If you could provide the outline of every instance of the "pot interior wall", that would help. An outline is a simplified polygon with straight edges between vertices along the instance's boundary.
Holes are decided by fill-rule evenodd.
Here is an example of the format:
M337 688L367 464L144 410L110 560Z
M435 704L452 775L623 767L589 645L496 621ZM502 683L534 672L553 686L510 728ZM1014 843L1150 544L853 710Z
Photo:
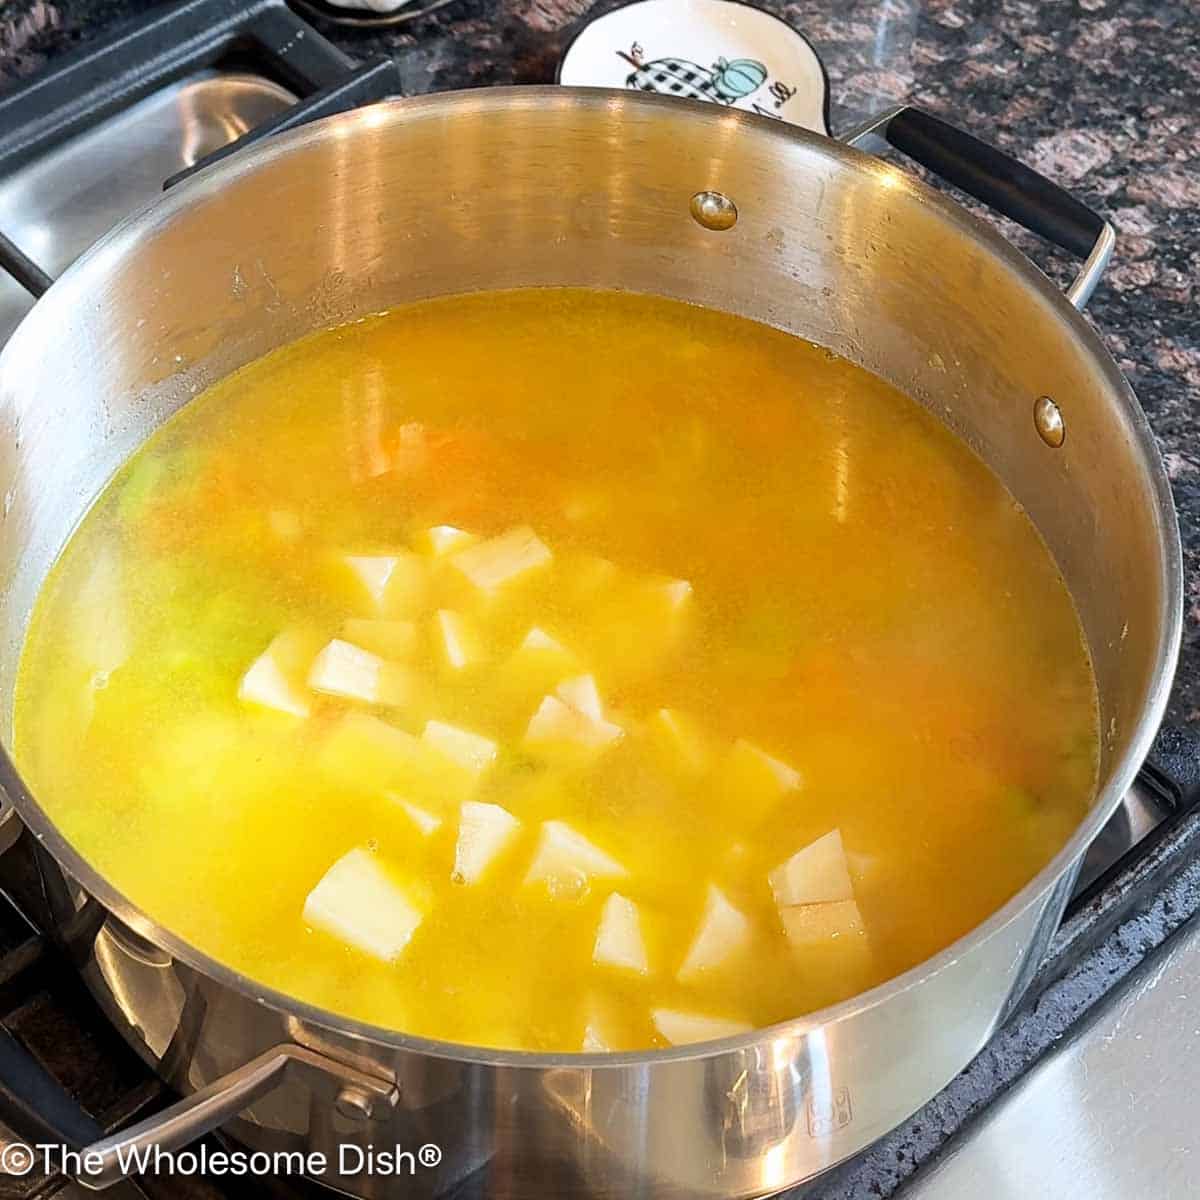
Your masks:
M0 719L9 727L18 648L38 586L72 528L121 460L163 419L207 384L296 336L415 298L487 288L559 284L624 288L673 296L756 318L824 344L877 372L936 411L990 463L1040 527L1077 600L1095 662L1102 699L1106 771L1134 734L1163 651L1171 597L1165 531L1141 445L1140 419L1096 342L1031 271L960 212L933 199L904 173L828 142L708 109L614 94L524 90L466 94L376 107L291 135L224 164L168 196L149 217L126 226L74 268L33 311L0 358L0 470L6 490L0 536ZM740 219L727 233L705 230L689 216L690 196L716 188L736 201ZM1057 451L1041 443L1032 421L1034 400L1047 393L1062 406L1068 438Z

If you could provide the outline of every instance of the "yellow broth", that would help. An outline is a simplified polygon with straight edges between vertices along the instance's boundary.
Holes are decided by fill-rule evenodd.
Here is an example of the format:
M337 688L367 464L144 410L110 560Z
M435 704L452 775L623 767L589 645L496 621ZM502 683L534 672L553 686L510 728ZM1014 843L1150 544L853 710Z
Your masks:
M13 735L20 770L69 840L136 905L210 955L258 981L334 1011L412 1033L469 1043L544 1050L656 1046L779 1021L836 1002L918 963L979 923L1033 876L1067 839L1093 797L1098 743L1094 680L1072 600L1035 528L987 467L925 410L874 376L827 351L757 323L657 298L557 288L440 298L314 335L247 366L184 408L123 466L68 544L39 598L22 659ZM782 900L770 874L818 838ZM487 827L461 870L464 807ZM346 877L309 897L344 855ZM334 638L359 652L323 652Z

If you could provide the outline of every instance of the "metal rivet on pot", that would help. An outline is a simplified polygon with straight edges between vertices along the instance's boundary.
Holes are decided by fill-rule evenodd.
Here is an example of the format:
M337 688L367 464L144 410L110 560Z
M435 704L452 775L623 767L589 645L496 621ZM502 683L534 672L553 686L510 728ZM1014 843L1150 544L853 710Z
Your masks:
M347 1120L362 1121L370 1120L374 1107L373 1097L363 1088L347 1084L338 1094L335 1100L336 1111Z
M737 208L733 201L723 194L716 191L707 190L696 193L690 200L690 211L693 218L704 228L715 231L724 231L732 228L738 218Z
M1065 439L1065 424L1060 410L1056 403L1048 396L1040 396L1034 405L1034 419L1035 427L1039 435L1048 446L1055 448L1062 446Z

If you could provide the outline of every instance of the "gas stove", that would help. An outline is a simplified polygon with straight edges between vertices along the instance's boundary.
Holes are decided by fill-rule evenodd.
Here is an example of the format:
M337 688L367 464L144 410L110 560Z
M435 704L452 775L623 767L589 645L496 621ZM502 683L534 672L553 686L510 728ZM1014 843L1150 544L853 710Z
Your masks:
M1200 1022L1180 999L1200 963L1200 928L1188 920L1200 906L1200 747L1175 732L1161 734L1151 761L1087 856L1061 929L1020 1005L971 1065L919 1113L865 1152L802 1191L810 1200L852 1200L893 1195L928 1200L964 1197L1191 1195L1171 1152L1191 1131L1142 1116L1160 1077L1185 1070L1187 1045L1200 1044ZM32 295L118 220L153 200L165 184L251 140L401 90L395 62L354 63L278 0L189 0L97 44L0 97L0 262L13 277L0 276L0 346L35 300ZM36 1071L40 1100L32 1110L0 1082L0 1164L5 1142L49 1140L46 1129L121 1128L175 1099L109 1026L62 952L41 932L43 900L35 856L12 812L0 810L0 1026L0 1074ZM130 1197L310 1197L329 1193L298 1178L146 1177L119 1184L113 1194ZM82 1195L78 1184L59 1175L2 1173L0 1198ZM547 1183L547 1195L581 1195L565 1180ZM467 1179L454 1196L496 1195Z

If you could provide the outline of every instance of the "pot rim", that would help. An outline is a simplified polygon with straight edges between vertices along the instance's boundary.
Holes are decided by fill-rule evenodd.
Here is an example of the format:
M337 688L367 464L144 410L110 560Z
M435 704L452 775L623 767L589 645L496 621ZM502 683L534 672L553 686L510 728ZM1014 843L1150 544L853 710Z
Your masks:
M336 1013L260 983L203 952L135 906L66 839L27 788L5 746L0 745L0 787L34 837L85 891L136 933L197 972L285 1014L344 1037L439 1058L524 1069L619 1067L715 1057L779 1038L796 1037L856 1015L927 981L1002 929L1043 896L1072 867L1115 810L1146 755L1167 707L1182 635L1183 567L1177 518L1168 481L1150 426L1131 388L1090 325L1039 269L991 226L913 175L831 138L735 109L713 110L709 104L616 89L539 85L463 90L389 100L329 117L278 135L211 165L117 225L79 258L46 295L62 292L62 280L81 285L125 254L147 228L162 226L194 202L219 192L227 183L268 167L273 160L323 140L352 138L356 129L423 119L453 120L455 114L554 108L563 113L632 107L660 110L661 118L682 122L748 126L756 135L806 143L847 170L873 175L880 185L907 194L1016 273L1037 296L1053 308L1096 361L1117 400L1153 488L1154 502L1147 516L1155 521L1162 560L1160 638L1143 709L1126 751L1111 766L1108 779L1070 839L1038 873L987 918L934 955L873 988L826 1008L724 1039L679 1047L595 1054L501 1050L422 1037ZM0 352L0 378L7 357Z

